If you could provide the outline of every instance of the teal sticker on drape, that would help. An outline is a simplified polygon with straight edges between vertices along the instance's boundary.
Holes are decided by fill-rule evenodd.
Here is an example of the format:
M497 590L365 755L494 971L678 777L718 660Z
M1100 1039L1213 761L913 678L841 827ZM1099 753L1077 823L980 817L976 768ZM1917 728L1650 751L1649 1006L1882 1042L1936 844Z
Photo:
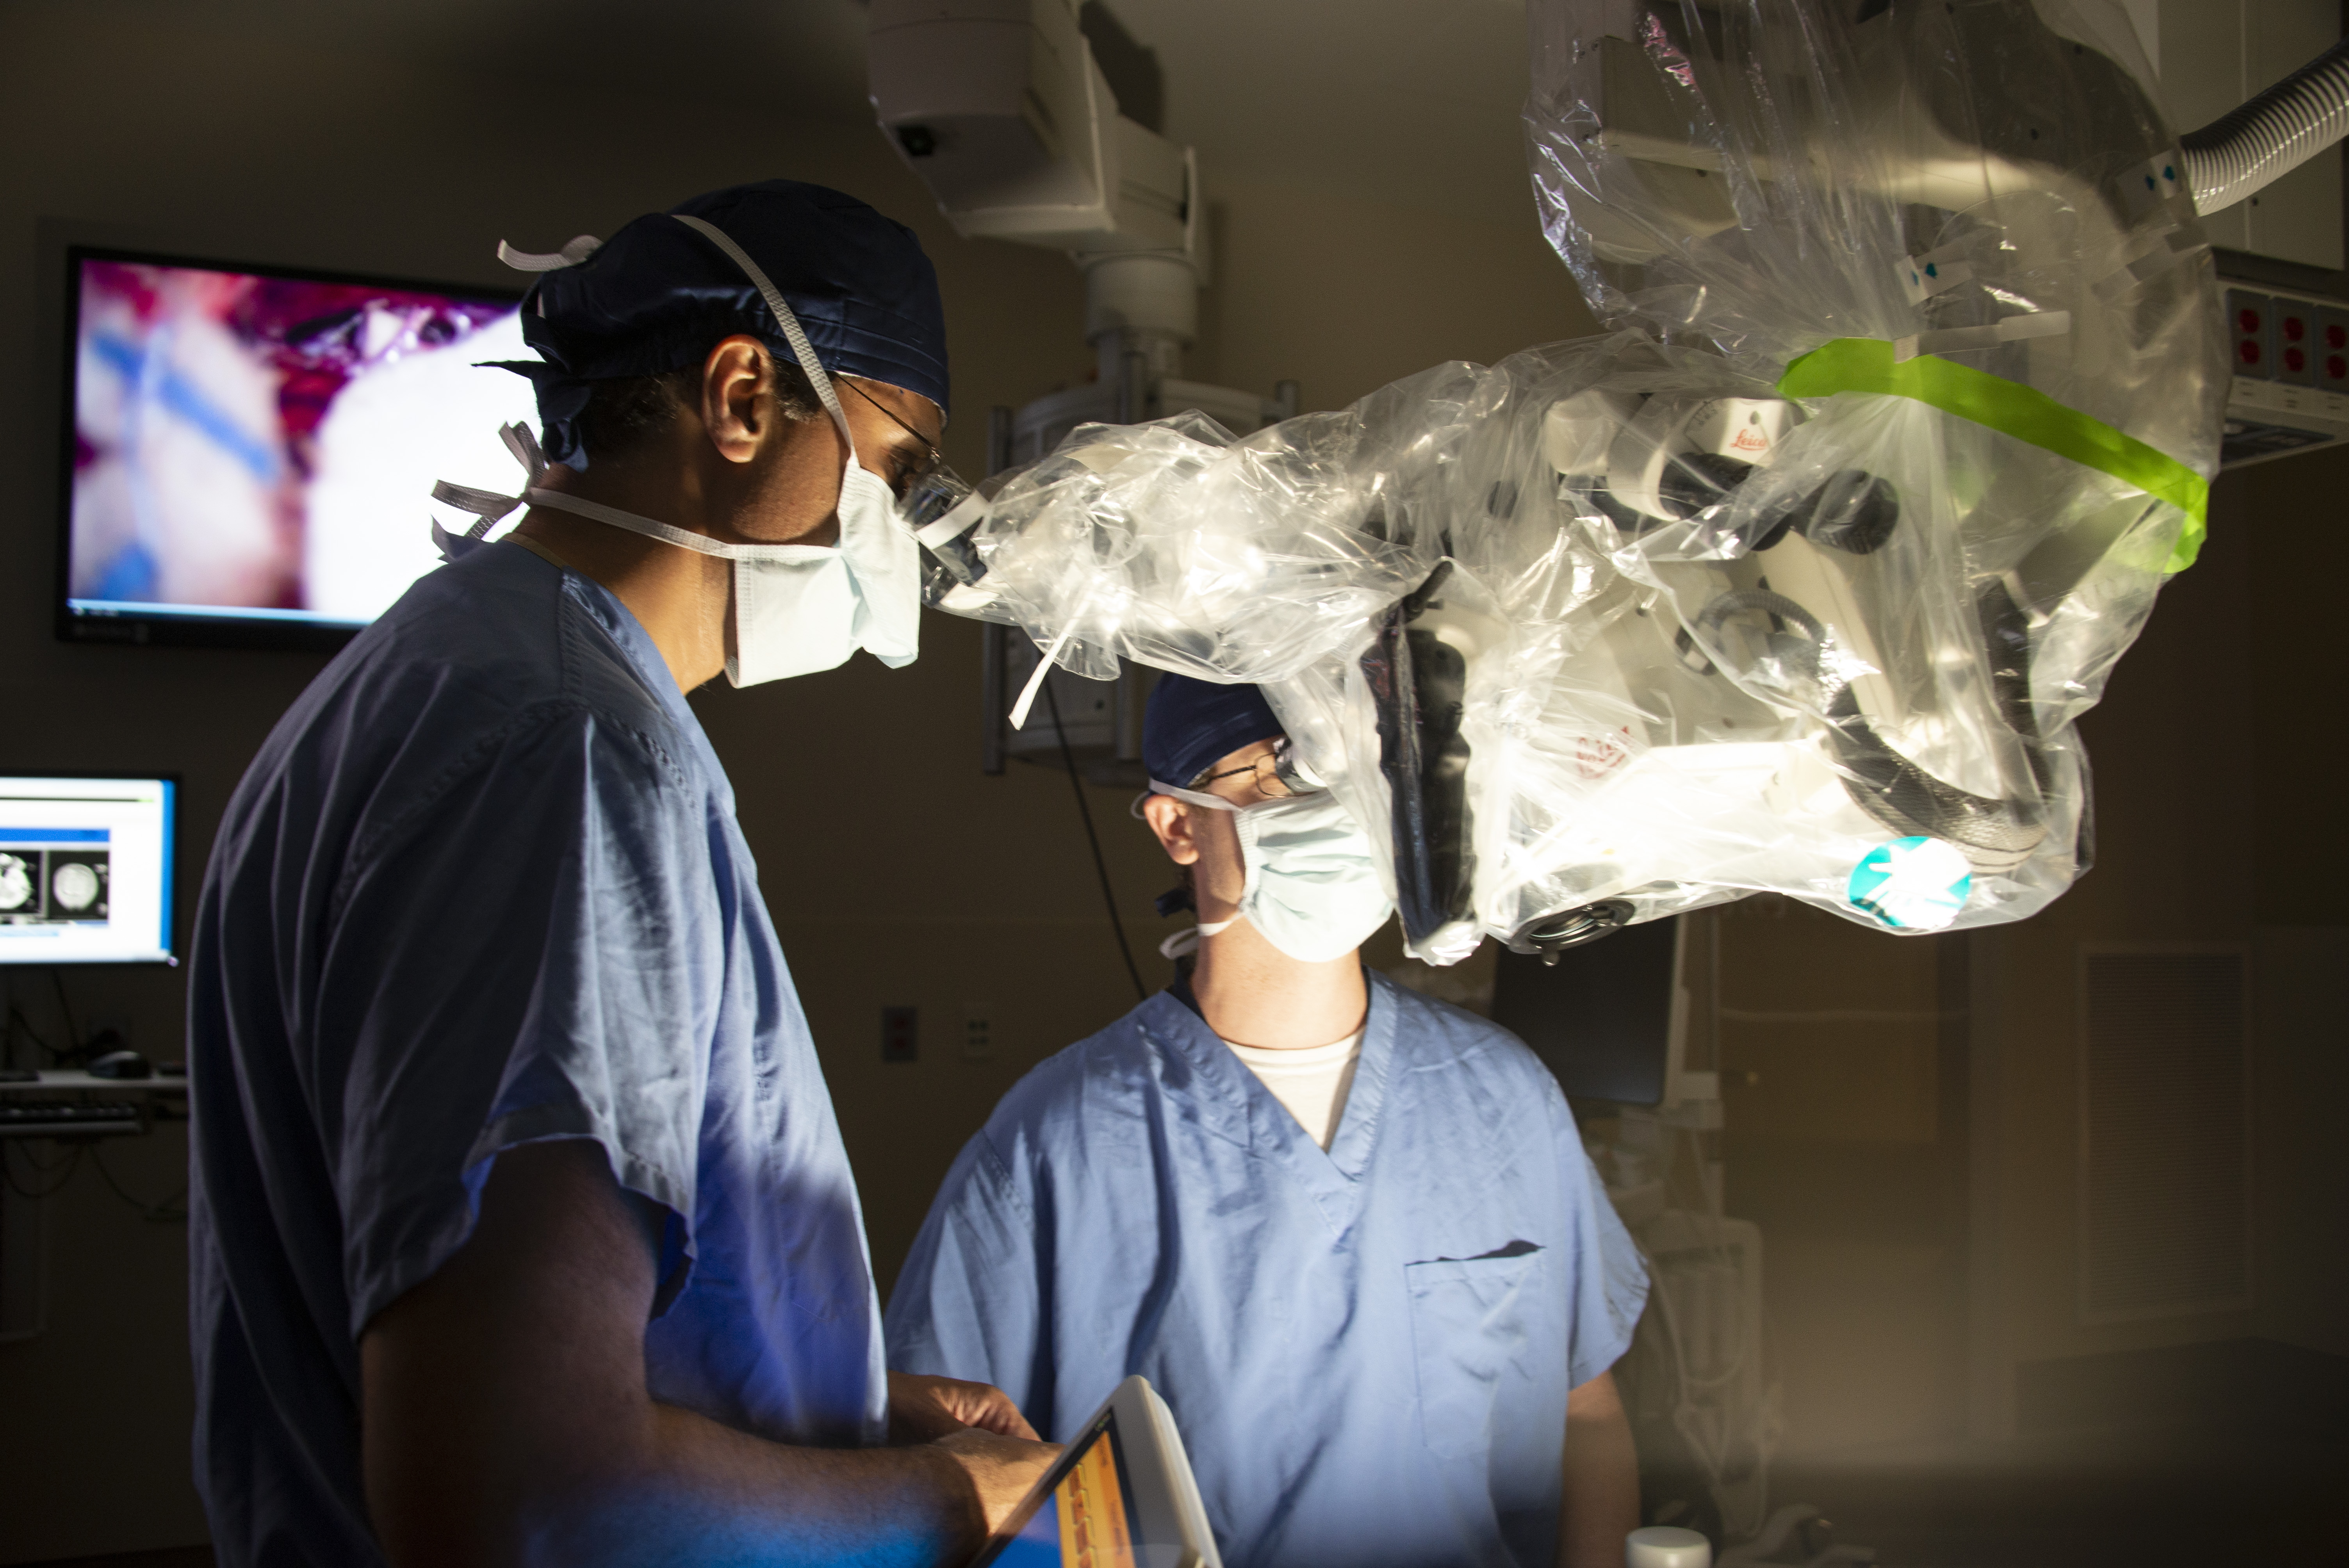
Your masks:
M1951 924L1966 903L1971 888L1971 867L1961 851L1944 841L1920 835L1888 841L1867 852L1851 872L1847 892L1849 902L1895 930L1938 930Z

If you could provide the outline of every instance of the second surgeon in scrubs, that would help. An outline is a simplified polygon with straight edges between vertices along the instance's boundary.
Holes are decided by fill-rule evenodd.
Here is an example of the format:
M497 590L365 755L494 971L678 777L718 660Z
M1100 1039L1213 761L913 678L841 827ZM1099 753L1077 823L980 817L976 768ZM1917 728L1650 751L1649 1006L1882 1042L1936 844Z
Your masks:
M887 1323L891 1367L999 1384L1048 1437L1066 1439L1127 1374L1145 1375L1174 1409L1227 1568L1441 1568L1474 1564L1613 1568L1637 1520L1637 1469L1609 1369L1627 1348L1648 1287L1635 1248L1606 1202L1554 1078L1520 1041L1480 1018L1400 988L1361 966L1356 949L1390 914L1369 841L1340 803L1280 769L1281 727L1258 690L1167 676L1154 689L1145 718L1146 820L1188 879L1202 934L1193 976L1040 1066L1010 1091L952 1167L894 1292Z

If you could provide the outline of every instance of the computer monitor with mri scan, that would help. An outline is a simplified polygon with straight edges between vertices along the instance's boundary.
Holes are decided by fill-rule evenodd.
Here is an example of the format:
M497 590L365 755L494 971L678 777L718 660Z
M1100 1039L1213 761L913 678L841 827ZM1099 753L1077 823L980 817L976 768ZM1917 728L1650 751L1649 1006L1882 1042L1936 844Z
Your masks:
M21 775L0 777L0 964L175 963L172 942L176 781L167 778Z

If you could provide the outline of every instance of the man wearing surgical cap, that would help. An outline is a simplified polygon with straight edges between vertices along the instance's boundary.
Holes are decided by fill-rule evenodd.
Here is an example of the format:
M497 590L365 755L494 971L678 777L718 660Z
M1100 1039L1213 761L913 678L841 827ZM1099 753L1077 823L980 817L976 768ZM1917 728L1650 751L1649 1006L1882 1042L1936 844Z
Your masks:
M196 1471L222 1564L966 1560L1050 1458L995 1388L888 1375L856 1194L809 1033L735 819L731 789L684 695L722 671L740 684L832 667L863 646L893 665L913 658L916 600L905 507L944 482L935 449L948 405L944 326L934 273L910 232L837 191L779 180L717 192L520 263L543 274L523 304L543 437L508 436L529 477L519 497L437 491L481 521L442 540L449 560L348 645L277 725L225 810L196 917L190 993ZM519 527L492 542L488 524L521 506Z
M891 1296L890 1365L996 1382L1052 1438L1067 1439L1126 1375L1143 1373L1174 1409L1226 1568L1613 1568L1638 1518L1636 1463L1609 1369L1626 1350L1647 1290L1637 1252L1603 1197L1554 1078L1520 1041L1480 1018L1402 988L1362 966L1357 949L1392 913L1370 841L1334 795L1298 765L1261 691L1164 676L1152 692L1143 745L1153 784L1142 812L1185 878L1200 922L1192 973L1108 1028L1050 1058L1011 1090L951 1169Z

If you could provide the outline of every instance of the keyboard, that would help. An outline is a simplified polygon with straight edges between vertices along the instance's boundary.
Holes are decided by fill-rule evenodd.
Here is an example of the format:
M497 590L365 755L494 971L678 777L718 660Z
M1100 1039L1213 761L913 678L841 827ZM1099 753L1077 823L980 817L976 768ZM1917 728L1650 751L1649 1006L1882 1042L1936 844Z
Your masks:
M0 1100L0 1138L28 1137L89 1136L109 1133L139 1131L142 1126L140 1107L129 1102L72 1103Z

